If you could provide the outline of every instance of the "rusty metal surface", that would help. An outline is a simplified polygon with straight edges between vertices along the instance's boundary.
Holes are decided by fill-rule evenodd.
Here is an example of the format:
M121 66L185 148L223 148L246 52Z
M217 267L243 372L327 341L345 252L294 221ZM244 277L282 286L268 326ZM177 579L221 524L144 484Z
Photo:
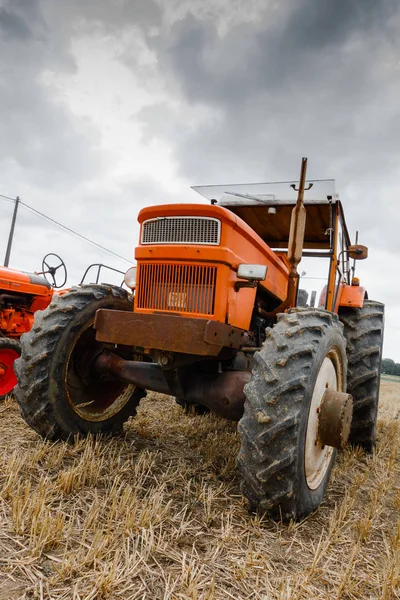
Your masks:
M319 409L318 432L318 437L321 443L325 445L340 449L344 447L349 437L352 419L353 407L353 400L350 394L339 392L329 389L327 389L324 394Z
M217 356L223 347L236 348L247 345L249 340L248 333L240 329L225 324L203 319L190 318L166 314L143 314L104 309L99 309L96 314L94 325L97 341L140 347L147 349L159 349L172 352L183 353L205 356Z
M248 223L265 242L272 248L287 248L289 236L291 215L293 208L293 204L289 204L280 206L276 206L276 214L269 213L265 206L261 204L258 206L230 206L229 210ZM305 203L308 216L305 227L305 235L304 248L313 249L329 250L330 246L330 239L326 232L329 227L329 218L330 204L312 205Z
M105 351L94 360L93 367L97 375L106 380L122 380L132 383L141 388L167 394L174 393L170 389L164 377L163 372L161 367L154 363L148 363L140 361L129 361L109 352Z
M363 260L367 258L368 258L368 247L364 245L359 244L349 245L347 252L350 259L357 260Z
M298 192L298 196L296 204L292 211L291 218L288 248L287 261L289 265L290 273L289 271L288 291L285 308L291 306L295 306L298 286L299 276L297 272L297 266L301 260L304 242L306 219L307 214L304 205L304 196L307 165L307 158L302 157L300 180L298 188L292 187ZM311 184L306 188L308 189L313 185Z
M303 157L302 160L300 174L300 180L298 188L293 185L293 189L298 192L297 202L291 213L290 228L288 244L287 263L289 267L289 275L286 299L275 309L267 314L271 318L290 307L296 306L296 300L299 278L297 267L302 257L304 243L306 220L306 210L304 206L304 191L312 186L312 183L305 189L305 185L307 166L307 158Z
M190 402L205 405L221 416L230 420L239 421L243 415L245 398L243 389L246 383L250 382L251 374L249 371L227 371L217 375L197 374L190 378L185 399Z
M215 321L207 321L204 332L204 342L212 345L217 344L223 347L240 348L249 343L249 337L248 333L240 329Z
M249 382L251 375L249 371L227 371L222 373L212 374L197 372L192 369L165 371L158 364L125 360L107 351L105 351L94 360L93 367L96 375L106 380L119 380L131 383L141 388L162 393L175 395L189 402L206 406L224 418L239 421L243 414L245 396L243 390L245 384Z
M299 188L292 187L298 192L298 196L296 204L292 211L291 218L287 259L292 271L296 269L297 265L301 261L304 240L306 217L306 210L304 206L304 198L305 184L307 165L307 158L303 158L301 165ZM312 185L311 183L307 189L309 189Z
M339 217L338 206L336 206L334 211L332 206L332 222L330 230L330 234L332 247L332 253L330 261L328 280L327 287L327 292L325 304L325 308L330 311L333 311L335 300L335 293L337 288L336 284L338 261L339 235Z

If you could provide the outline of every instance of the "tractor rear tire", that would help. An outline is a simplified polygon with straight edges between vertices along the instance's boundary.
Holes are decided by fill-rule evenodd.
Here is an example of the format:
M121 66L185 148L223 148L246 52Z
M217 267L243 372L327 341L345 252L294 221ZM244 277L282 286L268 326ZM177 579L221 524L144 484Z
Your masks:
M244 414L238 425L242 443L237 463L242 476L242 490L249 503L250 508L284 521L303 518L316 509L323 500L336 453L334 449L319 442L317 433L319 405L327 387L342 392L346 391L346 378L347 364L345 339L337 315L321 309L297 308L278 316L277 325L266 329L266 339L260 351L255 354L251 380L244 388L246 397Z
M92 374L90 368L94 357L101 352L103 344L96 341L93 324L96 311L101 308L131 311L133 307L133 299L121 288L103 285L90 285L79 287L74 287L67 293L53 296L53 300L46 310L36 313L33 328L21 338L21 358L16 361L15 368L18 380L16 395L23 417L28 424L43 437L51 440L66 439L78 435L105 433L113 434L119 432L128 418L136 413L136 408L146 391L124 382L104 381ZM112 351L118 354L119 348Z
M0 400L4 399L12 392L16 385L17 381L14 369L14 363L17 358L19 358L21 352L19 340L17 340L5 337L0 337Z
M347 390L353 397L353 419L349 439L349 443L355 446L359 445L367 452L371 452L376 444L376 428L381 370L384 323L384 305L378 302L366 300L363 307L358 309L345 308L340 310L339 317L344 325L344 334L347 340L348 371Z

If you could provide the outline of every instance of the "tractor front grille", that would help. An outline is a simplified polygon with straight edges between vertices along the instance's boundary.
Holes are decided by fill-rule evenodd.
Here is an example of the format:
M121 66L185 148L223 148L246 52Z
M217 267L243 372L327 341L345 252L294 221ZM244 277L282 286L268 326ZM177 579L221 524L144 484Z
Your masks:
M221 224L218 219L206 217L159 217L161 218L152 219L145 221L142 226L141 244L183 244L219 245Z
M139 310L144 309L208 315L214 315L215 294L217 274L217 267L200 265L164 264L139 264L139 274L136 291L135 306Z

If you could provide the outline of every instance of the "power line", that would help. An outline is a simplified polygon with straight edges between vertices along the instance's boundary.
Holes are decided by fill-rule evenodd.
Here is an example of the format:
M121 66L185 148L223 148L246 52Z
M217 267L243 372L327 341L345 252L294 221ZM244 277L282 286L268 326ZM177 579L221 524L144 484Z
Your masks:
M123 260L132 264L133 261L128 259L125 257L114 252L81 234L62 224L41 212L21 201L20 200L20 204L27 209L36 214L47 221L60 227L75 236L115 256Z
M8 201L15 203L16 199L14 198L12 198L2 194L0 194L0 197Z
M114 252L81 234L66 226L41 212L20 200L20 205L24 207L28 211L33 213L47 221L57 226L71 234L97 247L106 252L131 264L133 261L128 259L125 257ZM0 194L0 198L1 197L7 200L15 202L16 200L10 197Z

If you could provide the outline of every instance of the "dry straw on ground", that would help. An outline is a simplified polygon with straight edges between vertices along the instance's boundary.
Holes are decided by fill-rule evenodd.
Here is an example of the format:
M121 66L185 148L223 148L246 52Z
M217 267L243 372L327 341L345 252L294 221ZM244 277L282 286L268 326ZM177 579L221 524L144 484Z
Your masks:
M207 600L250 599L279 600L340 599L400 599L400 423L400 385L395 381L382 382L379 440L376 452L368 458L361 452L347 451L339 457L324 505L303 523L284 525L249 515L240 494L235 462L239 444L234 424L212 417L187 416L171 399L152 393L142 404L137 417L129 422L123 438L78 440L73 444L43 442L23 423L11 398L0 406L0 600L31 598L54 600L135 599Z

